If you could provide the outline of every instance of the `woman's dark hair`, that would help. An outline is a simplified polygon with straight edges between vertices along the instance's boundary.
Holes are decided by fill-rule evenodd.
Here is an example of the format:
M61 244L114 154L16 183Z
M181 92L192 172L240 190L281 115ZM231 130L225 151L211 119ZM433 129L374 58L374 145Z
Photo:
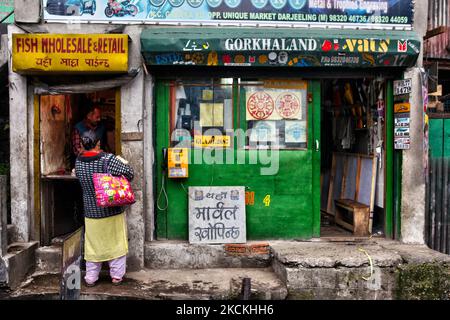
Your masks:
M86 131L81 135L81 142L85 150L91 150L95 148L100 139L97 136L95 132L96 131L90 130Z

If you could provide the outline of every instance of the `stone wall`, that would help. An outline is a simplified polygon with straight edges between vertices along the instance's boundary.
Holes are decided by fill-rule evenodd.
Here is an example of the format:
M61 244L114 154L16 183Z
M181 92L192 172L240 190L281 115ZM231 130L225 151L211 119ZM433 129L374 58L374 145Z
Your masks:
M288 292L288 299L327 300L345 299L384 300L401 299L450 300L450 257L427 248L421 245L408 245L382 240L378 242L367 242L363 244L351 243L303 243L283 242L271 244L274 255L274 259L272 265L276 273L286 284Z

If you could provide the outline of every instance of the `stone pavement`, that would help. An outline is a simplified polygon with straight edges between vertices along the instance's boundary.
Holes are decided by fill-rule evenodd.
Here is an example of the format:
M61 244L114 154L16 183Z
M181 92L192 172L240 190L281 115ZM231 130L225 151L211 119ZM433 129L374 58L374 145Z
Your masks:
M106 272L96 287L89 288L82 287L81 299L241 299L242 278L251 278L251 299L269 300L302 299L450 299L450 256L432 250L423 245L409 245L382 239L367 239L359 241L327 241L320 239L311 241L270 241L229 246L223 245L193 245L180 241L157 241L146 244L146 253L151 261L146 261L146 269L135 272L128 272L124 283L119 286L112 286ZM31 298L58 299L59 287L59 274L40 271L31 276L9 296L13 299L27 299Z

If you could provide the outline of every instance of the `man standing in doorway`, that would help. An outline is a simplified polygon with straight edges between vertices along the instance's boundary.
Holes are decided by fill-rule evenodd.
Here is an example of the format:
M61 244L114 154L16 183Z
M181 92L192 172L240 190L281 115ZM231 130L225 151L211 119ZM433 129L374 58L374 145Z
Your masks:
M76 158L80 153L84 151L81 141L81 137L85 132L90 130L94 131L101 144L101 148L104 152L107 145L107 136L106 127L101 118L101 110L99 106L93 105L88 108L86 115L83 120L77 123L74 128L72 135L72 142L73 152Z

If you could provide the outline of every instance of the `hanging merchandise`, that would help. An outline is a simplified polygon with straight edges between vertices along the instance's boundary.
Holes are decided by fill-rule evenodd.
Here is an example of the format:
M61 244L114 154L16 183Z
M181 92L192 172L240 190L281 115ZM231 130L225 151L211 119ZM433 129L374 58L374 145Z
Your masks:
M377 108L379 121L380 120L384 122L385 107L385 103L383 95L383 84L382 82L378 82L377 87Z
M354 104L353 92L352 91L351 85L348 81L344 86L344 97L345 99L347 104L352 105Z
M347 121L345 127L344 136L341 143L343 149L350 149L355 140L354 138L353 131L352 120L351 118L347 118Z

